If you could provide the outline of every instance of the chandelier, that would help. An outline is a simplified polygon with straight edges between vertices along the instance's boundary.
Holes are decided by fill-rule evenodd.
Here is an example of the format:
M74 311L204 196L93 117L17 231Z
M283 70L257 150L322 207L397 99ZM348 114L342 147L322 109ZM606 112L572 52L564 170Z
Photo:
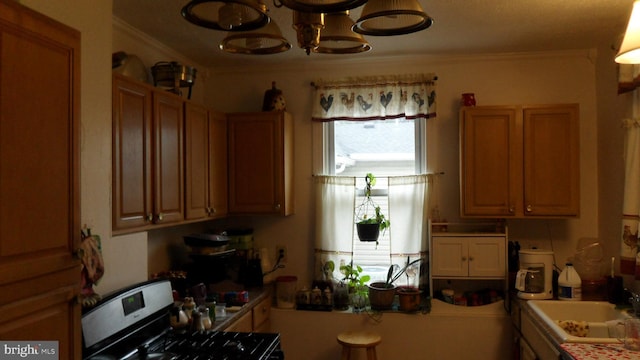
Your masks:
M425 13L417 0L272 0L275 8L285 7L293 11L292 26L296 31L298 46L307 53L348 54L370 51L371 47L362 35L381 36L392 36L408 34L428 28L432 25L433 19ZM268 9L262 0L192 0L181 9L182 16L188 21L196 25L210 29L229 32L219 46L221 50L232 53L260 55L280 53L290 49L291 45L287 39L283 37L279 27L268 14ZM363 5L361 16L355 21L350 18L348 11Z

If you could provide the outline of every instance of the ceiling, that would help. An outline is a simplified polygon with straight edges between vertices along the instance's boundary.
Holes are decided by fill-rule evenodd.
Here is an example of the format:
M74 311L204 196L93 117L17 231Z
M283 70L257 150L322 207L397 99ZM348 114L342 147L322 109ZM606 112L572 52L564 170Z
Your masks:
M387 37L364 36L374 49L365 53L345 55L315 54L308 55L297 46L295 32L291 26L292 11L284 7L276 8L271 0L263 0L270 10L270 15L292 45L291 51L272 55L253 55L229 54L219 50L218 45L227 33L198 27L181 18L180 10L189 0L113 0L113 15L203 66L212 67L234 64L247 64L254 65L300 61L312 62L326 60L330 58L354 59L403 55L442 55L547 51L588 48L604 45L618 47L631 11L633 0L539 0L535 1L515 0L420 0L422 7L434 20L434 24L426 30L406 35ZM360 8L351 11L351 19L357 19L361 12Z

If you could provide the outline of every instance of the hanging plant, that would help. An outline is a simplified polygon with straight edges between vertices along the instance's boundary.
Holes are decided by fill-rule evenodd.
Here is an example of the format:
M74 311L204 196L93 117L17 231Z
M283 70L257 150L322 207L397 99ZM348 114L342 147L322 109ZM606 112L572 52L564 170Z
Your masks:
M365 180L364 198L362 203L356 208L356 225L358 236L360 240L370 242L375 241L377 245L380 232L384 233L390 226L390 222L381 211L381 208L373 200L371 196L372 187L375 186L376 180L375 176L371 173L367 173Z

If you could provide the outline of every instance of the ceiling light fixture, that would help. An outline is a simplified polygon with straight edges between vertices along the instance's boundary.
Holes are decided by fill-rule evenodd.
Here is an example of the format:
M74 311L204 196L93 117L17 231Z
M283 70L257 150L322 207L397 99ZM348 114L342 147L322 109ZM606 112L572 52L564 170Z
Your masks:
M635 0L632 11L624 37L619 51L615 58L615 62L623 64L636 64L640 63L640 0Z
M320 42L320 33L324 26L324 13L316 13L302 12L294 10L293 13L293 26L297 34L298 45L307 52L308 56L313 49L317 48Z
M293 10L304 12L325 13L338 12L348 10L359 7L367 2L367 0L279 0L279 4L274 0L274 5L277 7L284 6Z
M370 51L371 47L361 35L390 36L407 34L429 28L434 20L425 13L417 0L272 0L276 8L286 7L293 10L293 27L296 31L298 44L308 55L312 52L334 54L350 54ZM215 30L225 30L230 32L220 45L220 49L231 53L254 54L274 54L288 50L291 46L267 14L268 9L261 0L191 0L181 11L183 17L196 25ZM363 5L362 15L355 23L349 18L348 10ZM325 15L328 21L325 27Z
M365 52L371 50L370 44L365 40L363 36L350 30L355 22L349 17L349 10L345 11L325 14L325 28L320 31L320 41L317 47L312 50L317 53L338 54L347 54Z
M357 20L352 30L363 35L382 36L390 36L408 34L428 28L432 25L433 19L425 13L417 0L369 0L365 5L362 11L361 17Z
M259 0L192 0L182 8L181 13L184 18L193 24L210 29L228 31L247 31L260 28L268 24L270 20L267 14L267 7Z
M265 55L274 54L286 51L290 49L291 45L286 38L284 38L279 28L275 22L272 21L263 28L255 30L243 32L231 32L224 38L219 46L221 50L231 53Z

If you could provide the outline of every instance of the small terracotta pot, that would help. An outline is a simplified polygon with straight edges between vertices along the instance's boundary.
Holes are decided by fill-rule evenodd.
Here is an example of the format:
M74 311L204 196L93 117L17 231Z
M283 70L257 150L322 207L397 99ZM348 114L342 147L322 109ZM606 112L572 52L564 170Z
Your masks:
M396 292L399 298L399 310L404 311L410 312L420 310L421 297L422 291L414 287L408 286L404 286L402 287L398 287Z

